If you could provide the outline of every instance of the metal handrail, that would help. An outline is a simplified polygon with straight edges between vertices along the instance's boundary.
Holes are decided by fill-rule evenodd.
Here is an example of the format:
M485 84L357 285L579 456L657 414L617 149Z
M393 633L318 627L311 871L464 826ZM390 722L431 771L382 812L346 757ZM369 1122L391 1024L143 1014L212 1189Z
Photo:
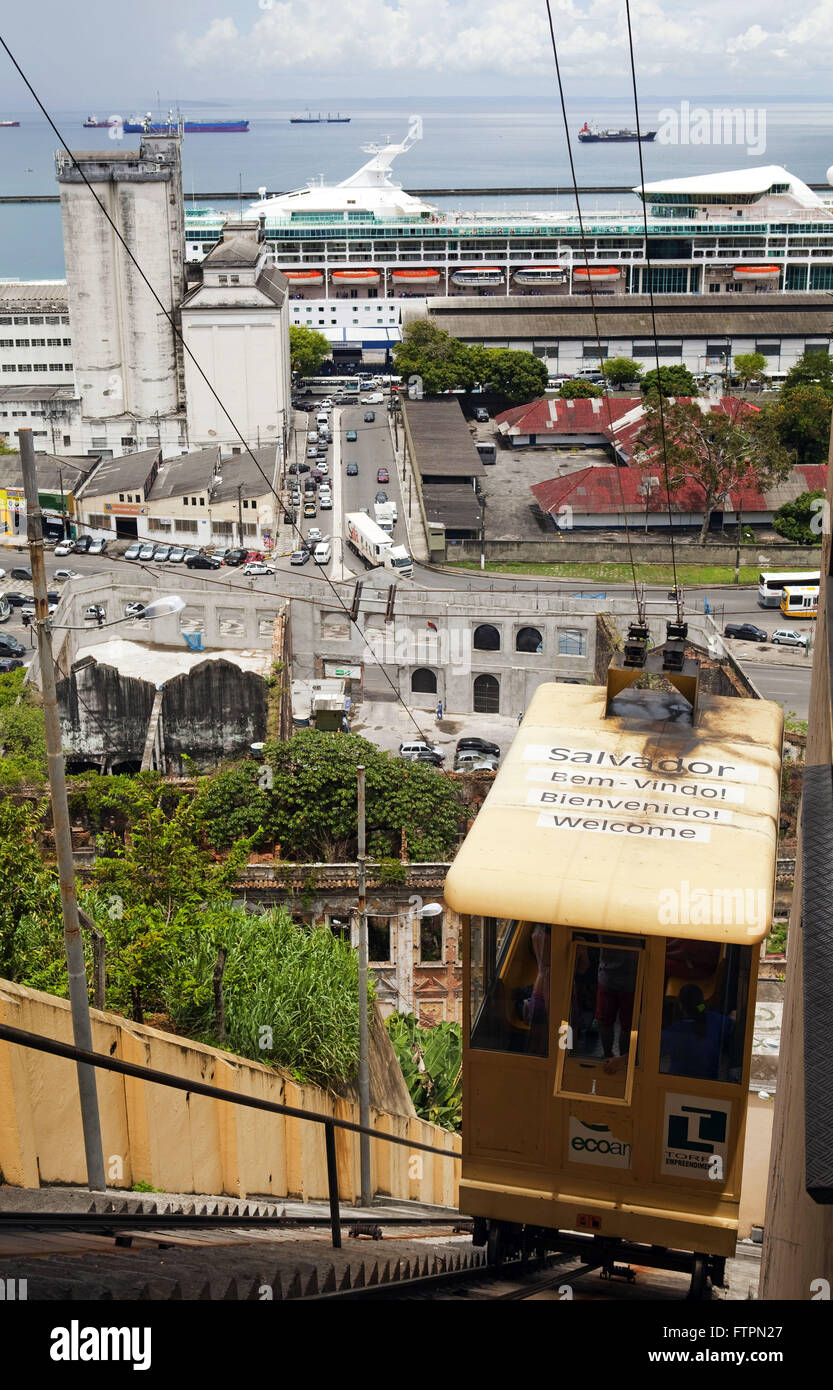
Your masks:
M336 1128L361 1134L405 1147L459 1160L462 1154L380 1131L346 1120L304 1109L237 1093L196 1080L188 1080L160 1070L82 1049L44 1036L0 1023L0 1040L158 1084L219 1100L321 1124L325 1127L325 1143L332 1242L334 1248L341 1248L341 1226L335 1132ZM31 1213L31 1219L37 1222L37 1213Z

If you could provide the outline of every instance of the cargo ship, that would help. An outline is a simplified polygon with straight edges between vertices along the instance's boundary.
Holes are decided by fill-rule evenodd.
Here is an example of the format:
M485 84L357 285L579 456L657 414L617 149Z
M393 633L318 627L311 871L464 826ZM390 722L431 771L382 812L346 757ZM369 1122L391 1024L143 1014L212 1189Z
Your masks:
M586 121L584 125L578 132L578 140L583 143L622 142L653 142L657 134L656 130L640 133L636 130L624 128L614 128L602 129L590 126Z
M215 133L246 132L250 129L248 120L182 120L170 112L165 120L154 121L149 113L143 118L135 115L121 123L117 116L101 120L91 114L83 123L83 128L107 128L121 124L124 133L135 134L165 134L176 128L180 123L184 133Z
M0 127L5 128L14 128L20 126L20 122L16 120L0 120Z
M328 113L324 117L320 112L314 115L308 111L302 116L290 116L290 123L295 124L349 123L351 120L351 116L345 116L340 113L332 114Z

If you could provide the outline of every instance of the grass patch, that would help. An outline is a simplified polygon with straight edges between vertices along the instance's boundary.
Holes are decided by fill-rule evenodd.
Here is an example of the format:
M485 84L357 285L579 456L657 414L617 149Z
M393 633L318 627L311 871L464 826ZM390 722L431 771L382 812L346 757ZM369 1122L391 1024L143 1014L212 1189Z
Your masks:
M630 584L632 579L630 566L626 563L601 562L597 564L526 562L509 563L497 562L486 562L485 568L489 573L571 579L586 579L601 583L615 583ZM734 583L734 566L677 564L677 580L684 585L697 586ZM670 564L643 564L636 564L637 579L649 585L668 586L673 585L673 571ZM740 585L756 585L760 571L757 567L741 566L739 573ZM458 562L448 567L480 571L479 562Z

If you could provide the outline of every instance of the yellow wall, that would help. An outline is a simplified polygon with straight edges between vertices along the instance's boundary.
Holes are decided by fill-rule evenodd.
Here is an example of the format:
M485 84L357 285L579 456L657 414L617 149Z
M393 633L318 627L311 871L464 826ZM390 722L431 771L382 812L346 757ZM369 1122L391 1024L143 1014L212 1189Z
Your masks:
M97 1079L108 1186L129 1188L140 1180L168 1192L327 1198L327 1180L323 1127L288 1117L256 1111L100 1070ZM0 1041L0 1180L15 1187L87 1182L74 1062ZM234 1091L358 1122L358 1105L311 1086L301 1086L260 1064L96 1010L92 1011L93 1047L99 1052ZM377 1192L456 1206L459 1162L371 1140L371 1162ZM68 1042L73 1041L68 1001L0 979L0 1023ZM414 1118L373 1111L370 1123L380 1129L459 1153L460 1137ZM350 1201L359 1195L359 1136L336 1130L341 1198Z

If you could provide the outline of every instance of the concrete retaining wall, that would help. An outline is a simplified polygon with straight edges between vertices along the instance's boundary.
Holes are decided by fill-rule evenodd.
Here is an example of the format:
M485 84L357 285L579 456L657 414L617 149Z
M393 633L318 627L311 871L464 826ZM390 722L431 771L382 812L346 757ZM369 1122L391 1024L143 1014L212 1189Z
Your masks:
M301 1120L240 1107L101 1070L97 1079L108 1186L128 1188L141 1180L167 1192L325 1199L328 1191L323 1128ZM85 1184L86 1175L75 1065L69 1060L0 1042L0 1182L29 1188L49 1184ZM261 1064L109 1014L92 1010L93 1047L98 1052L233 1091L358 1122L358 1104L311 1086L303 1086ZM373 1190L395 1197L456 1206L459 1162L423 1152L422 1163L409 1165L409 1149L371 1140ZM73 1041L68 1001L0 979L0 1022L66 1042ZM371 1109L373 1127L459 1153L460 1137L409 1115ZM358 1135L336 1131L341 1199L354 1202L360 1191Z
M621 539L612 540L586 539L560 540L555 532L525 541L485 539L485 557L489 561L565 564L628 563L625 534L622 530ZM762 541L758 544L741 547L741 565L770 570L815 569L819 566L819 549L815 547L780 545ZM728 540L725 544L713 543L702 546L675 538L675 553L678 564L735 565L736 546ZM664 540L638 541L631 529L631 539L635 562L649 564L671 564L671 546ZM449 562L470 561L480 562L480 541L456 541L448 543L447 554Z

